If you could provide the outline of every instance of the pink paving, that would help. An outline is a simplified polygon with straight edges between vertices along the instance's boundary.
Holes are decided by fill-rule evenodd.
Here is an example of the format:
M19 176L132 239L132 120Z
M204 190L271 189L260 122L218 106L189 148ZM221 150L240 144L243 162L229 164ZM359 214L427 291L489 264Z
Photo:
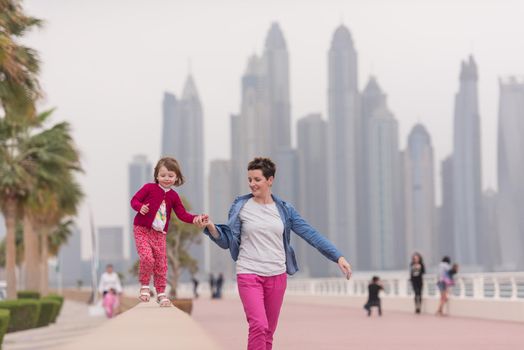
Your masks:
M347 349L370 350L401 350L409 349L440 350L469 349L473 350L524 349L524 324L519 323L450 317L438 317L430 315L418 315L384 310L381 318L375 315L368 318L363 309L332 305L316 305L294 302L291 296L285 300L278 328L275 334L274 350L330 350ZM227 350L245 350L247 342L247 324L239 299L211 300L203 298L196 300L192 317L203 326L205 330Z

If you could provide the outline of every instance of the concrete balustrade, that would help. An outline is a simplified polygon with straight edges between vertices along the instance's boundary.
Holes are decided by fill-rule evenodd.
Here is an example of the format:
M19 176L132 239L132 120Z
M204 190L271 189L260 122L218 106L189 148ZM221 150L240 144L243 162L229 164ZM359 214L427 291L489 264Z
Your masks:
M213 339L188 315L174 307L162 308L155 302L141 303L111 320L105 322L100 326L89 333L77 338L74 342L68 343L62 347L58 347L57 350L65 350L69 349L84 350L118 349L135 350L153 349L158 350L176 349L193 350L216 350L221 349Z

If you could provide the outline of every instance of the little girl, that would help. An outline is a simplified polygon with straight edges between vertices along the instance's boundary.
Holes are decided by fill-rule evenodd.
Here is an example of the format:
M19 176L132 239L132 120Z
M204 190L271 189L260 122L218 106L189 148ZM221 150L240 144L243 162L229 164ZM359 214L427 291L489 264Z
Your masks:
M103 305L106 315L108 318L112 318L115 314L118 309L119 305L119 301L117 293L115 289L111 288L104 296L102 305Z
M132 208L137 211L134 221L134 230L135 242L140 262L139 279L141 285L139 299L144 302L148 302L150 298L149 282L152 274L154 278L154 284L157 294L157 302L163 307L172 305L165 293L167 274L166 241L166 235L168 231L171 212L172 208L179 219L187 223L192 223L202 227L207 215L193 215L186 211L178 194L173 190L171 186L180 186L185 182L177 160L170 157L165 157L159 160L154 170L154 177L155 183L147 183L134 195L131 201Z

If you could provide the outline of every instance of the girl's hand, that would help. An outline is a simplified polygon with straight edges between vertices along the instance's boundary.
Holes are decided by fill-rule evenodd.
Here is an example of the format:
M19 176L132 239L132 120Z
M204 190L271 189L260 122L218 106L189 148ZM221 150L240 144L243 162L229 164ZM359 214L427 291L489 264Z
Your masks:
M196 216L193 221L193 224L197 225L198 227L203 228L205 227L208 219L208 215L204 214L202 214L197 216Z
M346 277L347 281L348 280L350 279L352 274L352 270L351 266L344 257L340 257L338 260L338 263L339 267L343 273Z
M141 210L140 208L140 212L143 216L144 215L149 212L149 203L142 205Z

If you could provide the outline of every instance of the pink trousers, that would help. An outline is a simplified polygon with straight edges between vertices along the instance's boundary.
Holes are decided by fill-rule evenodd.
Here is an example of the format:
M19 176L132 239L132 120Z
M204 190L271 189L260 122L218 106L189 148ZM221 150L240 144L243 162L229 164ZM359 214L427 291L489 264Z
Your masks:
M102 304L104 308L106 315L108 318L112 318L115 314L115 313L119 306L119 299L118 295L113 294L109 292L107 292L103 298L103 300Z
M237 280L238 290L244 309L249 326L248 345L248 350L272 350L273 336L276 329L281 308L287 284L287 275L284 273L279 275L266 277L253 274L237 274Z
M140 264L139 273L139 280L142 286L148 286L152 275L154 279L154 285L157 293L164 293L166 285L167 277L166 239L166 235L153 229L140 226L134 226L134 230L135 242Z

